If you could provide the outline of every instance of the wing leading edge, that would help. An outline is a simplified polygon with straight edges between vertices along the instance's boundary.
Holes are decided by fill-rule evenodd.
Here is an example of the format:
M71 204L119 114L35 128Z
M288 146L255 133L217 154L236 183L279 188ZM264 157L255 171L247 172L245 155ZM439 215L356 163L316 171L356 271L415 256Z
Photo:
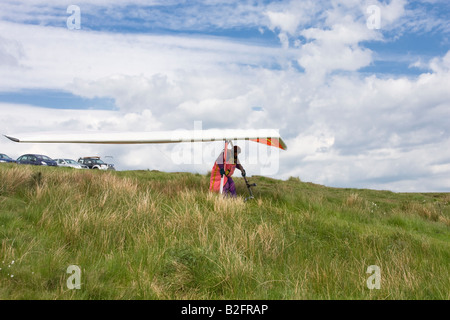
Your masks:
M78 143L101 144L141 144L164 143L199 142L238 140L249 140L286 150L287 148L278 131L274 129L260 129L250 130L228 129L218 130L220 129L212 129L208 130L181 130L169 131L110 133L61 134L51 133L28 136L14 137L6 135L4 136L15 142L22 143Z

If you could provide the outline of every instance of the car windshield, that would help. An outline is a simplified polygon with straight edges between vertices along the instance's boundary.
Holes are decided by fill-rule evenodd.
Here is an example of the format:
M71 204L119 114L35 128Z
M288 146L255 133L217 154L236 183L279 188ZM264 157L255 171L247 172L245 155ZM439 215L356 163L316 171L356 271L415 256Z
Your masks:
M51 161L52 159L44 155L40 155L42 156L38 156L39 158L44 160Z
M69 164L79 164L77 162L71 159L63 159Z
M102 160L98 159L93 159L92 162L98 164L104 164L104 162Z
M0 154L0 159L12 159L10 157L4 154Z

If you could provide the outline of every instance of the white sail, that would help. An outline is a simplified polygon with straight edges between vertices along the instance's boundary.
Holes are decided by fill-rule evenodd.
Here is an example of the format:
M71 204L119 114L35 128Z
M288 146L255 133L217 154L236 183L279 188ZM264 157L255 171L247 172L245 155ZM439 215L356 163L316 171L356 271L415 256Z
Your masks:
M245 140L249 140L277 147L286 150L287 148L278 131L274 129L257 129L253 130L239 129L210 129L208 130L183 130L165 131L143 132L87 133L77 133L73 134L61 133L40 133L26 136L16 135L4 135L9 139L15 142L22 143L79 143L102 144L140 144L163 143L197 142L218 141Z

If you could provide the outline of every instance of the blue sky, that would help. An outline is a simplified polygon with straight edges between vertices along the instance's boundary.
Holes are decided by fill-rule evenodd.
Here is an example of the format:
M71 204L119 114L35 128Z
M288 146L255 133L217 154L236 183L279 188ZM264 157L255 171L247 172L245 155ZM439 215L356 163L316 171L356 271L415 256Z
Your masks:
M81 30L86 31L127 34L137 34L174 35L190 37L216 37L268 47L276 47L280 45L279 35L281 28L276 26L271 27L264 13L272 7L279 8L287 7L295 1L131 1L114 2L108 3L91 4L81 2ZM445 1L360 1L361 8L358 19L367 19L369 14L362 10L372 4L381 6L398 2L403 4L404 16L397 25L379 29L383 39L360 41L362 46L373 51L373 61L368 65L358 70L363 73L403 75L418 75L425 71L417 67L411 66L414 62L421 61L426 62L437 56L442 56L446 54L450 45L450 24L448 18L450 14L450 3ZM24 5L16 1L4 1L3 21L32 25L67 28L66 23L70 14L66 10L73 1L31 1ZM327 29L324 16L327 8L353 5L359 1L317 1L321 5L313 12L317 19L306 22L302 27L306 29L320 27ZM109 101L100 99L91 103L68 92L56 92L55 101L64 99L65 105L77 108L88 108L97 104L101 110L107 105L114 108ZM22 90L12 94L21 102L42 101L39 105L49 102L54 107L49 94ZM304 44L309 41L298 33L289 38L291 46L297 41ZM2 93L0 101L9 102L14 98L7 93ZM298 7L302 8L302 1L297 1ZM278 68L277 64L269 67Z
M194 121L202 121L204 128L277 128L287 141L289 151L280 155L278 171L270 176L283 179L296 175L305 181L340 187L358 187L404 191L450 191L450 148L447 121L450 108L448 84L450 77L450 3L446 1L366 0L243 1L221 0L187 1L79 1L5 1L0 3L0 125L6 133L58 130L85 131L116 131L192 129ZM1 152L16 158L31 149L57 157L95 152L115 155L116 167L124 169L154 168L170 171L180 170L180 165L166 160L175 152L172 146L129 146L125 147L17 145L3 139L0 143ZM69 30L66 24L72 13L66 10L72 4L80 9L80 29ZM183 171L204 172L210 169L210 159L205 156L205 164L183 164ZM379 10L380 25L376 28L368 28L374 12L366 10L372 5ZM257 174L264 174L264 170L255 165L249 167ZM227 116L217 116L219 110L227 110Z
M115 104L113 99L109 98L93 97L95 98L86 98L75 95L69 92L57 90L31 89L27 89L23 90L17 91L0 92L0 101L5 103L22 104L31 104L38 107L62 109L77 109L81 110L86 109L111 110L115 110Z

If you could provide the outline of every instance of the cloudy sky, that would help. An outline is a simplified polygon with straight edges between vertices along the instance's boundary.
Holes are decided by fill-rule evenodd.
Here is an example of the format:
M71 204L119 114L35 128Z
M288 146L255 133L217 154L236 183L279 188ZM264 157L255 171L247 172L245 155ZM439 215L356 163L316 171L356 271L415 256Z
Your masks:
M450 191L450 21L450 2L446 0L342 0L242 1L226 0L170 1L1 0L0 8L0 134L11 134L42 132L112 132L192 129L200 124L202 128L278 129L289 149L278 153L276 166L264 162L264 150L255 161L247 150L241 160L250 175L264 175L280 179L293 177L327 186L380 189L402 192L417 191ZM206 173L210 169L223 144L204 143L201 161L188 161L189 148L172 145L130 145L18 144L0 136L0 152L15 158L25 153L42 153L54 158L98 155L115 164L118 170L149 169Z

